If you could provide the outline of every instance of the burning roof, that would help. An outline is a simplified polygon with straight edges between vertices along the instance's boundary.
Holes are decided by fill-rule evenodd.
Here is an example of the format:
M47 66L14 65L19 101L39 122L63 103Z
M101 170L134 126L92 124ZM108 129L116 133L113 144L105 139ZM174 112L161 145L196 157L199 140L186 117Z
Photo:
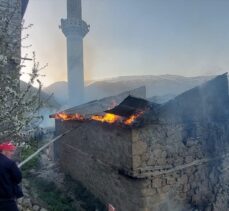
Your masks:
M89 103L82 106L76 110L80 112L71 112L75 110L70 109L65 112L61 112L50 116L52 118L63 120L92 121L96 121L109 124L118 123L126 125L131 125L144 119L144 122L174 122L193 122L205 120L209 121L222 120L228 117L229 113L228 81L227 74L223 74L207 82L202 85L185 92L166 103L162 105L150 102L144 99L136 97L130 95L120 102L121 97L119 100L119 104L113 101L115 97L109 99L110 104L106 103L100 108L99 112L92 112L94 108L93 103ZM86 106L87 114L80 111L85 111L84 106ZM89 112L91 107L91 113ZM111 104L111 99L113 103Z
M131 96L129 96L117 106L109 110L107 110L104 112L117 115L125 117L127 117L127 118L134 114L139 113L146 110L149 106L149 101L148 101L144 99L138 98Z
M120 103L126 98L130 95L139 98L145 98L146 96L146 88L144 87L140 87L135 89L121 93L118 95L107 97L103 98L99 100L95 100L78 106L73 107L69 109L63 111L64 113L69 114L79 113L85 116L88 116L94 114L98 114L102 113L106 110L110 109L116 106Z
M112 124L115 123L120 123L126 125L132 125L136 120L138 118L148 109L149 109L150 102L146 100L140 98L132 97L134 96L129 96L123 100L118 106L113 105L114 108L109 109L111 110L106 110L104 114L99 114L85 115L77 113L72 113L61 112L56 114L50 115L50 118L53 118L65 121L73 120L76 121L86 121L86 120Z

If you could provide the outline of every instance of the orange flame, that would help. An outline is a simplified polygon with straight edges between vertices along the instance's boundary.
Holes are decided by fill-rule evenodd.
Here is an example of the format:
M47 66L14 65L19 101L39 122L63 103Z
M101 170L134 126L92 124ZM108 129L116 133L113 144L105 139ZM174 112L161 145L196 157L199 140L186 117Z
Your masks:
M130 125L140 116L145 112L142 112L144 111L140 112L136 114L131 115L129 118L124 121L124 124L129 125Z
M83 115L79 114L75 113L77 114L71 114L61 113L57 113L57 115L56 113L54 117L55 119L68 120L76 120L83 121L85 119Z
M102 116L98 115L94 115L90 117L92 118L89 119L102 122L110 123L111 124L121 120L121 117L113 114L107 113L106 114Z
M107 113L103 115L93 115L88 119L90 120L99 121L99 122L112 124L118 122L122 123L126 125L130 125L140 116L145 112L143 111L140 112L132 115L128 118L123 120L123 117L109 113ZM87 120L83 115L79 114L69 114L65 113L61 112L63 113L58 113L53 116L52 117L56 118L54 119L59 119L65 121L69 120L73 120L82 121Z

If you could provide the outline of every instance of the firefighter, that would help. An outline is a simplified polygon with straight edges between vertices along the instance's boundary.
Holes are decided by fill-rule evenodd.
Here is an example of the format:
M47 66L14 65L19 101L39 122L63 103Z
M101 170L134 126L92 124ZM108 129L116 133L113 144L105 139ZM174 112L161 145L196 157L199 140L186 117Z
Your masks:
M21 197L24 195L23 194L19 185L22 179L21 171L20 170L12 159L12 155L13 156L17 146L13 145L10 141L8 141L1 144L0 145L0 211L18 211L17 205L16 203L16 199Z

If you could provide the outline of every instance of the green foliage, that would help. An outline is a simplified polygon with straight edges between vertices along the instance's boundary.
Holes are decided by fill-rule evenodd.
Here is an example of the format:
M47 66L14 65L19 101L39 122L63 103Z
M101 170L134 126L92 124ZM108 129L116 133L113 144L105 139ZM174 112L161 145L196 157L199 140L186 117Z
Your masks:
M37 178L31 181L32 186L36 189L36 190L40 199L46 204L47 204L47 209L51 211L72 211L74 210L79 211L75 209L74 202L72 199L58 189L54 183L52 182L44 181L46 180L39 178Z
M105 205L103 205L99 199L95 198L95 196L90 193L81 183L74 181L69 177L66 177L64 182L65 184L65 191L61 190L56 186L54 182L50 182L45 180L41 178L36 178L30 179L30 183L33 189L37 192L39 199L43 201L46 205L48 210L51 211L97 211L95 210L101 211L105 211L107 210Z

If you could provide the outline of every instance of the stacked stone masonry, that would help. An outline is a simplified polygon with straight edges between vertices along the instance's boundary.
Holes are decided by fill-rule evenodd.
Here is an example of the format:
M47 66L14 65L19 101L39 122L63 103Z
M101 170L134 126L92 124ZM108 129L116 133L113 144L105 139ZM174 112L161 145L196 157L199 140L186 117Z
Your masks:
M207 119L203 118L198 119L193 106L194 111L180 109L181 113L177 112L175 116L171 117L171 114L165 112L171 112L171 106L163 105L158 112L158 116L157 121L145 121L139 126L128 127L120 125L112 125L89 121L82 122L72 121L64 122L56 119L56 129L57 135L62 133L70 128L75 128L71 133L58 141L55 146L56 152L63 170L77 180L81 181L85 186L106 203L111 203L119 211L171 211L175 210L180 211L202 210L213 211L220 210L224 211L229 210L229 170L228 165L229 157L229 126L227 116L228 110L214 111L214 108L218 108L218 103L225 103L225 109L228 104L228 98L221 101L216 101L216 105L210 105ZM222 75L204 85L204 87L200 87L202 93L208 93L208 89L216 84L221 84L220 87L216 86L215 92L224 85L226 75ZM189 116L184 112L193 112L196 121L185 121L182 116ZM181 101L179 97L168 103L179 104ZM190 91L184 94L190 99ZM224 119L220 118L225 115ZM191 93L193 96L193 89Z

